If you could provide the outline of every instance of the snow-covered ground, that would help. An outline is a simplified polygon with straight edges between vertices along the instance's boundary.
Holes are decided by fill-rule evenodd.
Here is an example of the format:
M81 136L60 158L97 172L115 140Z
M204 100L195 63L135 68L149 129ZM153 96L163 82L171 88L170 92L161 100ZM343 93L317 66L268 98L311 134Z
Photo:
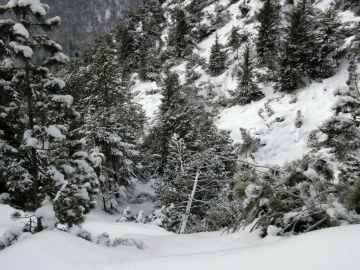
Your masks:
M251 233L247 230L232 234L222 234L218 232L179 235L171 233L153 225L114 222L117 217L95 211L89 215L83 227L91 232L95 236L103 232L108 232L111 239L118 237L133 239L143 241L145 248L141 249L131 246L106 247L98 245L61 231L45 231L28 237L1 251L0 252L0 269L5 270L20 269L35 270L58 270L127 269L175 269L270 269L306 269L349 270L358 269L360 262L360 251L358 247L360 236L360 225L339 227L317 231L287 238L270 235L261 239L257 231ZM9 215L13 210L8 206L0 205L0 227L1 233L11 226L20 226L20 224L10 220Z

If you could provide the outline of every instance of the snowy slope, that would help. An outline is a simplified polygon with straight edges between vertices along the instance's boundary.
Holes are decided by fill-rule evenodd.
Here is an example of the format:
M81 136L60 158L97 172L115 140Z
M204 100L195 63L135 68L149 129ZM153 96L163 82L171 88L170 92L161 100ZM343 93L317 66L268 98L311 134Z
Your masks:
M283 238L270 235L263 239L256 232L250 233L246 230L233 234L222 234L218 232L183 235L178 235L167 232L157 227L141 224L108 223L110 218L96 214L90 214L89 219L97 220L97 228L87 223L83 225L95 235L100 232L109 232L111 238L120 237L136 239L144 242L145 248L141 250L134 247L123 246L113 247L100 246L64 232L54 231L46 231L28 237L20 241L0 252L0 269L10 270L15 269L41 270L50 269L54 270L107 269L249 269L335 269L355 269L360 263L360 251L358 247L358 240L360 236L360 226L346 226L322 230L288 238ZM0 227L4 228L4 213L9 210L6 206L0 205L1 220ZM21 260L16 259L21 254Z
M315 129L326 119L332 115L331 107L336 99L333 94L334 90L346 87L348 61L344 60L334 76L319 82L312 82L297 91L295 103L293 95L277 92L271 85L257 84L266 96L262 100L243 106L234 106L230 108L217 108L220 112L214 120L219 128L229 131L234 143L242 142L240 127L245 128L250 132L251 136L259 138L264 146L252 155L254 162L260 165L282 165L287 161L292 161L300 158L310 150L307 146L309 135ZM263 0L251 0L246 3L251 9L246 16L242 18L239 6L245 1L240 1L231 5L229 0L219 0L202 10L209 15L213 13L216 5L222 5L226 7L230 15L230 21L207 38L198 44L194 52L208 61L211 47L215 40L215 35L218 34L221 44L226 44L233 26L239 27L241 33L247 33L251 40L255 39L257 35L255 15L263 5ZM194 67L195 71L201 73L200 77L194 84L198 90L198 94L206 97L207 93L203 86L210 83L213 85L216 96L213 101L223 97L230 98L230 91L234 92L237 86L236 69L240 60L236 59L236 53L227 48L227 59L228 65L226 71L216 77L212 77L199 66ZM136 95L135 100L141 104L150 120L150 126L156 114L158 107L161 103L161 87L154 82L148 82L142 83L137 80L132 92ZM352 11L339 12L340 21L349 25L359 22L360 17L356 17ZM186 61L170 70L178 73L182 82L185 83L185 71ZM299 128L295 128L295 119L299 109L304 118L304 124ZM331 0L318 0L315 6L320 9L325 10L330 4ZM265 106L266 102L275 113L270 116L267 112ZM259 115L260 109L264 110L262 119ZM276 122L277 118L284 118L283 122ZM206 105L212 107L211 101L206 101ZM206 23L208 19L204 16L202 23ZM181 5L185 5L190 1L184 1ZM244 45L238 50L241 54ZM256 70L261 74L262 70ZM162 37L166 39L166 34ZM284 4L285 0L280 2Z
M336 99L333 94L336 89L345 87L348 76L347 68L348 64L345 61L335 76L325 80L321 83L316 82L298 91L296 103L292 103L293 96L279 92L274 93L273 88L269 87L262 89L267 96L258 102L254 102L245 106L236 106L223 110L218 117L217 123L219 128L230 131L234 142L242 142L241 135L239 128L247 128L252 136L260 138L261 144L266 145L253 154L255 158L256 163L263 165L281 165L285 162L300 158L308 151L307 142L310 132L314 130L326 119L332 115L331 107L334 103ZM299 129L295 125L295 119L299 109L303 117L303 124ZM265 110L265 104L269 101L270 106L274 113L271 117ZM262 107L264 111L262 114L265 119L262 119L259 115L259 111ZM284 118L283 122L277 122L275 118Z

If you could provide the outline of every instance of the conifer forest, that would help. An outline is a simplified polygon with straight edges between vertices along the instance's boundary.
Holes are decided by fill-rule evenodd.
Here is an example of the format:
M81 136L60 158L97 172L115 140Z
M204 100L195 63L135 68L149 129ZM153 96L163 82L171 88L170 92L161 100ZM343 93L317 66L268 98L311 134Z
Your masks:
M0 0L0 269L240 269L358 269L360 262L359 240L360 236L360 0L139 0Z

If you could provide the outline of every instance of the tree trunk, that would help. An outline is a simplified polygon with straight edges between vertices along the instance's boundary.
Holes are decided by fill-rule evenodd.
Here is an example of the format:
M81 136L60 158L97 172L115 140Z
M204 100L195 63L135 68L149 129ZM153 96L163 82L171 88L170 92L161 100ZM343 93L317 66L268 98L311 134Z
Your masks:
M35 148L31 148L31 162L33 186L34 200L35 210L39 208L40 204L38 196L39 185L38 180L37 159L36 154L36 150ZM25 62L26 84L26 90L28 107L29 127L32 131L34 128L34 118L32 104L32 96L30 82L30 73L29 62L27 59ZM42 231L43 227L42 226L41 219L37 217L37 224L36 231Z
M193 189L191 195L189 196L189 200L187 206L185 214L183 217L182 223L181 226L179 233L182 234L184 233L186 228L192 205L192 204L195 194L197 187L200 174L200 167L199 167L196 173Z

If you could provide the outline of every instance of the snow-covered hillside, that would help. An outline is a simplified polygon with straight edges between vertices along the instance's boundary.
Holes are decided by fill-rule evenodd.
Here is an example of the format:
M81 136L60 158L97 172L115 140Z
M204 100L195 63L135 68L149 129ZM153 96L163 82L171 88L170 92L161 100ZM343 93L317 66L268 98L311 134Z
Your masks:
M262 238L258 235L258 231L251 233L246 229L233 234L223 234L217 232L182 235L173 234L153 225L118 223L114 222L115 217L111 217L103 213L92 212L88 217L84 225L95 237L101 232L108 232L111 238L120 237L127 239L134 239L143 242L143 249L138 249L133 246L124 246L110 247L100 246L64 232L58 231L48 231L29 236L0 252L0 268L6 270L24 269L35 270L41 270L50 269L54 270L107 269L196 269L263 269L290 269L298 270L302 269L353 270L360 264L360 252L358 248L358 240L360 236L360 225L327 229L289 238L273 236L272 230L277 231L273 227L269 228L269 236ZM11 209L7 206L0 205L0 230L6 229L10 224L14 225L8 215Z
M331 108L335 101L334 91L346 87L348 61L343 61L333 77L317 82L308 83L305 87L297 90L295 94L289 94L278 92L270 85L259 83L261 90L265 95L263 99L244 106L239 105L228 108L220 108L218 116L214 120L219 128L230 132L234 143L242 142L240 127L247 129L253 137L260 139L262 147L253 155L253 161L260 165L282 165L287 161L292 161L300 158L309 151L307 144L311 131L315 130L322 122L333 114ZM229 0L220 0L204 9L205 14L212 14L217 6L224 6L231 16L229 22L199 44L194 52L205 59L209 59L211 47L217 34L222 44L226 44L233 26L237 27L252 38L256 37L258 24L254 17L263 5L263 1L257 0L247 1L247 6L251 8L245 18L241 14L240 7L243 1L231 5ZM206 97L208 91L202 86L211 84L214 88L215 96L212 103L224 97L230 98L230 91L235 91L237 86L236 69L239 62L236 58L237 53L228 50L228 65L227 70L217 77L210 77L199 65L193 69L201 75L193 84L199 91L200 96ZM159 92L161 87L154 82L148 82L142 83L138 80L132 91L136 95L135 100L142 105L151 122L157 111L162 96ZM351 10L338 13L342 22L348 25L355 25L360 19ZM186 60L170 70L179 73L182 84L186 82L185 73ZM322 10L328 8L332 0L318 0L315 6ZM303 124L299 129L294 125L298 110L303 117ZM164 31L163 39L167 38L167 31ZM183 6L187 5L190 1L184 1ZM201 23L206 23L208 19L204 18ZM266 109L270 107L270 113Z
M351 48L360 19L354 12L341 6L335 8L342 34L337 48L339 55L328 53L324 57L331 72L311 77L309 71L318 71L311 60L317 50L306 52L306 63L284 64L287 55L279 50L272 55L274 70L254 57L247 87L240 83L247 49L252 47L255 56L260 25L258 15L264 4L265 0L208 0L209 5L200 8L197 1L166 0L162 1L148 0L138 14L131 14L101 41L69 64L54 82L58 82L60 90L74 96L67 104L50 108L35 99L34 104L41 107L41 119L31 112L32 87L35 96L52 83L33 77L38 86L27 80L25 88L17 86L22 77L16 72L0 82L12 91L7 97L12 102L10 107L0 99L0 156L0 173L0 250L0 269L241 269L356 269L360 264L359 236L360 224L359 139L360 92L357 86L360 79L358 52ZM279 0L278 43L286 49L290 22L285 16L302 8L286 0ZM18 40L29 46L30 29L25 35L16 30L29 25L2 20L0 27L8 26L17 41L10 41L9 46L18 54ZM302 14L317 26L313 13L325 16L325 12L312 13L314 7L325 11L331 4L331 0L307 1ZM210 59L217 41L224 60L219 72L211 72ZM294 73L293 89L281 88L284 81L281 72L290 68L302 70ZM80 150L73 154L74 161L63 164L75 150L59 147L74 138ZM69 108L74 106L73 118L62 121L56 108ZM29 56L24 55L12 62L7 59L0 62L7 69L23 69L15 66ZM29 229L35 234L20 232L29 216L40 225ZM242 41L237 50L228 42L234 28ZM189 16L186 33L179 39L182 16ZM107 21L114 13L98 11L99 21ZM41 123L49 138L33 134ZM53 126L46 122L48 109L54 119ZM24 123L34 115L37 125ZM17 94L24 89L28 92L27 99ZM20 0L11 2L18 8L24 7ZM49 92L48 100L57 101L56 96ZM52 154L55 149L63 149L62 155ZM19 121L17 103L24 116ZM247 99L241 99L241 91L247 91ZM78 170L72 169L73 163L81 165ZM38 0L27 1L31 8ZM26 65L27 76L33 70ZM23 210L17 212L9 204ZM320 37L315 45L323 44ZM54 142L54 148L45 146Z

